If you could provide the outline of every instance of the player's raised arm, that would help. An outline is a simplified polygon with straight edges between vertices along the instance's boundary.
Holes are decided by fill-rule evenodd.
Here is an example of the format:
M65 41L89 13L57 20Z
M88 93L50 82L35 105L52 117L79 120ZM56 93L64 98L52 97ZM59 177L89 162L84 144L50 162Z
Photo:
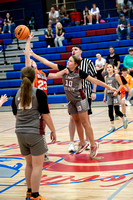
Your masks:
M25 49L24 54L25 52L25 66L31 66L30 53L30 44L31 40L34 36L32 32L31 33L26 41Z
M42 63L46 65L55 70L58 70L58 65L49 61L46 59L40 56L39 56L32 51L31 50L30 55Z

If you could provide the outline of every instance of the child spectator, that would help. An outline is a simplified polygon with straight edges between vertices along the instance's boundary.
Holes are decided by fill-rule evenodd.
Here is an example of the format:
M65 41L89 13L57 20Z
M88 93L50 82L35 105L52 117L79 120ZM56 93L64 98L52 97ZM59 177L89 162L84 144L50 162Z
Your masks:
M58 22L59 16L59 12L54 9L56 8L52 7L51 8L51 9L49 13L49 25L54 25Z
M65 31L64 28L63 28L61 23L59 21L56 25L56 38L54 40L56 48L58 46L63 46L62 40L63 41L65 39L64 36Z
M117 10L118 15L120 15L121 7L122 2L123 4L123 0L116 0L116 4Z
M95 64L97 72L97 79L100 79L98 80L104 81L104 79L102 75L102 73L104 69L106 63L106 59L102 58L100 53L98 53L96 54L97 60L96 59Z
M28 23L29 28L30 30L35 29L37 32L38 28L37 30L37 25L36 18L34 13L31 13Z
M132 76L128 74L128 69L125 67L124 67L121 69L123 77L125 78L128 84L130 91L130 95L128 92L128 96L126 102L125 100L125 104L129 106L132 105L130 100L132 99L133 95L133 77ZM126 87L125 90L127 91Z
M100 11L98 7L97 8L96 4L92 4L92 7L90 13L90 23L88 24L92 24L92 21L95 20L96 20L97 25L99 23L100 15Z
M116 115L121 117L123 121L123 125L124 129L126 129L128 125L127 120L127 119L119 109L119 93L123 86L121 79L119 75L114 73L114 66L112 64L108 64L107 66L107 70L108 74L105 78L105 80L106 84L111 86L117 89L115 92L113 92L105 88L104 94L104 98L103 101L106 102L106 96L108 93L107 105L108 103L108 111L111 124L111 126L108 130L108 132L114 131L115 130L114 121L113 109L115 109L115 111Z
M1 34L3 27L4 23L4 19L0 16L0 34Z
M124 58L123 64L125 68L126 67L128 69L128 73L132 76L133 76L133 48L129 48L128 53L129 51L129 55L126 55Z
M130 40L130 35L131 31L130 24L129 20L125 18L124 14L120 14L120 18L118 22L118 25L116 31L118 36L118 40L121 40L122 35L126 34L128 40L129 38Z
M0 99L0 108L3 104L4 103L7 101L8 101L8 99L6 95L6 93L3 97L3 94Z
M90 22L90 12L87 6L86 5L84 10L83 10L84 24L85 26L87 24L86 21Z
M54 47L54 37L51 25L48 25L48 26L45 32L45 40L47 44L48 49L50 47Z
M10 13L6 13L6 18L4 20L4 25L2 33L4 33L6 29L7 27L8 29L8 31L10 34L13 27L14 26L15 26L13 17L10 16Z

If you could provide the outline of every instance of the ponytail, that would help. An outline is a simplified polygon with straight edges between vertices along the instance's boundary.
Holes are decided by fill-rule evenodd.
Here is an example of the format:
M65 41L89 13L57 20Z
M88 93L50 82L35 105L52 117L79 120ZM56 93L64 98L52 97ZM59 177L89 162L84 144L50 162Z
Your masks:
M22 84L21 83L20 94L20 105L22 108L22 110L25 110L27 106L28 107L29 107L32 100L32 84L35 78L35 72L33 68L29 67L24 67L21 72Z

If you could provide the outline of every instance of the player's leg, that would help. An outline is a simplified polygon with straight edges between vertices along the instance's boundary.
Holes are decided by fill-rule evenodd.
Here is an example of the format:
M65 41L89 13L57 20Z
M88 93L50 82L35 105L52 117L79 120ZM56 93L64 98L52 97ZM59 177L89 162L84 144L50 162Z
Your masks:
M73 118L70 114L69 128L70 140L68 151L70 152L74 152L75 150L74 139L75 131L76 127L75 129L75 123Z
M26 200L30 199L31 195L31 180L32 166L32 158L31 154L26 156L25 155L26 164L25 171L25 175L27 187L26 199L28 199Z
M92 128L90 124L88 118L88 114L86 110L85 112L79 113L79 117L83 127L84 127L85 131L86 137L89 138L90 144L91 144L91 148L90 157L93 158L97 155L97 151L99 146L97 142L95 142Z

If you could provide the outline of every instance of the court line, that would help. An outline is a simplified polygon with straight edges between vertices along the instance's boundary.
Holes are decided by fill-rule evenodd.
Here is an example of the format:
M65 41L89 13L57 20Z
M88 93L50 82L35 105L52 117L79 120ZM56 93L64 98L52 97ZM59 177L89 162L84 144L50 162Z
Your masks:
M113 131L110 132L98 139L99 140L101 140L111 134L122 128L124 126L121 126L119 127ZM133 122L133 119L132 121L128 122L128 124L129 124Z
M25 179L24 177L23 179L11 185L4 189L0 191L0 193L2 193L11 188L18 185L20 183L24 181Z
M130 180L125 183L116 191L107 199L110 200L111 200L120 192L132 181L133 181L133 177L132 176L131 180Z
M0 192L1 193L15 186L18 186L19 183L25 180L25 178L21 180L22 181L17 182L14 184L1 191ZM114 132L115 132L121 128L124 126L122 126L116 129L115 130L115 131L109 133L98 139L98 140L102 140L101 139L106 137ZM105 109L104 111L102 111L98 113L91 116L92 117L93 117L102 113L106 111ZM55 131L57 131L62 129L68 127L68 125L65 126L60 128ZM63 161L61 160L65 160L62 158L60 159L56 161L55 160L55 164L58 162ZM101 180L103 178L99 179L90 180L93 181ZM132 122L133 122L133 121L129 121L131 122L128 122L128 124ZM82 181L78 183L84 182L86 181ZM7 129L9 130L13 129L12 127L11 129ZM50 132L47 133L47 134L48 135ZM74 183L76 182L73 182L70 184ZM76 152L72 153L73 154ZM48 184L51 185L53 184ZM5 131L7 131L6 129ZM4 132L3 130L2 132ZM43 169L45 169L44 167Z

